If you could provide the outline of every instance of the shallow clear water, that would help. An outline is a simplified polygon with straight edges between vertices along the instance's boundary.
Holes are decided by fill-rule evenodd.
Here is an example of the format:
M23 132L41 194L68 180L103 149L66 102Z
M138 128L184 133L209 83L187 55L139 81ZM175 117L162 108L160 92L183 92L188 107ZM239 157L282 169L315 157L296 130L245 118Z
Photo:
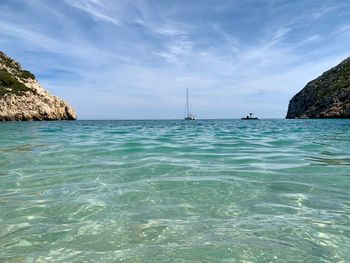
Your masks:
M252 121L230 120L202 120L193 122L177 121L97 121L0 123L0 262L232 262L350 262L350 120L266 120Z

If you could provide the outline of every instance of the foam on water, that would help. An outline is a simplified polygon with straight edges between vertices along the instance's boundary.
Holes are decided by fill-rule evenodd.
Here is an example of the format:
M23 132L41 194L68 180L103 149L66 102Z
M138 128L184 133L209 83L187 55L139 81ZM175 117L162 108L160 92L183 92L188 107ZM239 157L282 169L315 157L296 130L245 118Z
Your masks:
M0 262L249 262L350 262L350 120L266 120L252 121L230 120L201 120L196 122L174 121L99 121L0 123Z

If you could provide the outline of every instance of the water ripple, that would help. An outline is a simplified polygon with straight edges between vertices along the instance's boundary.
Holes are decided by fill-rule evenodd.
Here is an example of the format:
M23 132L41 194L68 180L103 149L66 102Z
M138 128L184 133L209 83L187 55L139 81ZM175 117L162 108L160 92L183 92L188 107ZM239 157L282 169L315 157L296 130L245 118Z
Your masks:
M350 120L264 120L253 122L234 120L190 121L101 121L0 123L0 262L253 262L350 262L350 158L348 149L350 144Z

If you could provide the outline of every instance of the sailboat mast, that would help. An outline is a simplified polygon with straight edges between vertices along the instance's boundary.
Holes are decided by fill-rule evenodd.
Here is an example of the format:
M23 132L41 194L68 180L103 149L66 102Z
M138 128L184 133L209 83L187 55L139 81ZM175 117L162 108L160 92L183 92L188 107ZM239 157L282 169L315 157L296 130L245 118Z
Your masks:
M189 116L189 108L188 93L188 88L186 88L186 106L187 116Z

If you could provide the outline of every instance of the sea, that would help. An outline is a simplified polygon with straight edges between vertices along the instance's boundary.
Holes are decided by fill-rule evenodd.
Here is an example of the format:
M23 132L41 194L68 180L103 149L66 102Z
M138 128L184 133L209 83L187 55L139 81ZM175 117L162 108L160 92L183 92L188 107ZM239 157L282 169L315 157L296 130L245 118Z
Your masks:
M49 262L288 262L350 262L350 120L264 119L255 121L233 120L208 120L186 121L182 120L112 121L7 122L0 123L0 262L20 263Z

